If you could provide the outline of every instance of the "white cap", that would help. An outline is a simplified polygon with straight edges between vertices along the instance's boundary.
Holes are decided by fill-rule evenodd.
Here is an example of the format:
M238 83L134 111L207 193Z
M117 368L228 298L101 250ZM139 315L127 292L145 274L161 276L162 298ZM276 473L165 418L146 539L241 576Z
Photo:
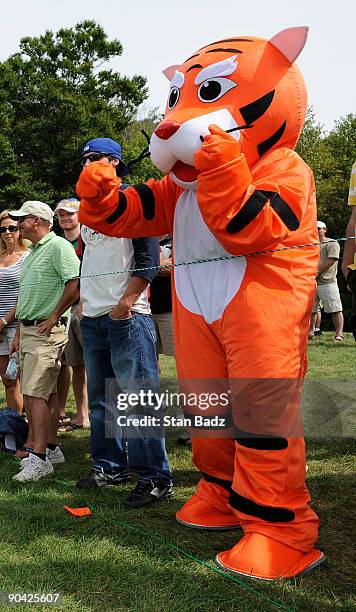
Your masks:
M321 221L317 221L317 228L320 229L326 229L326 227L327 227L325 223Z
M32 215L38 217L51 223L53 223L53 218L54 214L52 210L49 205L40 201L26 201L19 210L15 211L9 211L9 217L14 219L18 219L24 217L28 215Z
M57 214L60 210L66 211L70 213L77 213L79 210L79 205L80 207L79 200L78 202L75 198L72 198L68 199L64 199L59 202L56 207L53 214Z

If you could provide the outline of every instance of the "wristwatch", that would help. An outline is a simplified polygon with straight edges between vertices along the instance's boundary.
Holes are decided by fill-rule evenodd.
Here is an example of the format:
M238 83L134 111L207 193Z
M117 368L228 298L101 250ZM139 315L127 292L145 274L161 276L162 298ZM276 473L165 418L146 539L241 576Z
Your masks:
M6 317L1 317L1 320L5 328L8 324L8 321L4 318Z

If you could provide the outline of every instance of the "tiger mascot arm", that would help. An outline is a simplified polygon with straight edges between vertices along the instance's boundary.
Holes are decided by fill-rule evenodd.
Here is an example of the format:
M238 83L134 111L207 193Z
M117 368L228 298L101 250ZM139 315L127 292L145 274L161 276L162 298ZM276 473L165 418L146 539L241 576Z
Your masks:
M306 212L311 195L316 195L313 176L309 168L293 150L282 147L274 150L267 154L250 169L244 155L241 151L239 142L217 126L210 126L210 135L206 136L202 147L195 155L195 164L200 173L198 181L198 201L201 214L212 232L228 252L237 255L246 254L252 249L258 251L272 248L291 236L299 227Z
M119 189L122 182L112 165L104 161L97 161L85 166L79 178L77 185L77 193L81 200L79 215L80 222L108 236L134 238L143 236L157 236L172 233L174 209L175 204L181 189L172 182L168 176L159 181L152 179L143 184L138 184L121 191Z

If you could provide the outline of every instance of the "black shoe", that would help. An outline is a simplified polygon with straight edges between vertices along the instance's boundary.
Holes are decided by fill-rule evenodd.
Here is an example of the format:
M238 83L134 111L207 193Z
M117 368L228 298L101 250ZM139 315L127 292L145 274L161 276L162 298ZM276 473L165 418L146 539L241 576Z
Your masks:
M174 495L173 486L165 481L159 480L139 480L134 490L125 500L122 504L127 508L136 508L154 503L173 496Z
M318 329L319 330L315 330L314 333L315 336L322 336L323 334L322 330Z
M176 441L178 445L187 446L191 446L191 439L189 434L187 433L189 432L183 432L177 439Z
M86 477L81 479L76 483L76 487L80 489L95 488L117 485L122 485L126 484L130 482L130 476L126 474L123 475L119 474L115 474L111 475L102 471L93 469L90 475Z

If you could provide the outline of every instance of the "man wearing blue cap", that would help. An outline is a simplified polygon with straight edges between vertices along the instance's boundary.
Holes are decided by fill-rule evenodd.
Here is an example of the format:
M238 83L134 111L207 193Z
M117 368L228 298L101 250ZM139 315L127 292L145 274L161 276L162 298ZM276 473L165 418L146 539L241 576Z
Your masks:
M81 328L84 344L84 357L87 374L91 427L91 452L93 463L91 474L77 482L77 488L93 488L129 483L131 470L139 475L136 487L124 502L125 506L131 508L145 506L173 495L172 480L166 452L163 427L155 430L143 420L148 417L164 417L154 404L145 401L150 393L159 394L159 377L155 346L155 328L151 318L148 297L148 287L158 272L159 264L159 247L158 238L113 238L99 233L83 225L80 233L84 245L81 271L80 292L83 317L81 321ZM83 165L102 159L111 163L121 177L128 173L128 168L121 159L121 145L108 138L98 138L88 142L83 149ZM126 426L125 415L118 403L118 393L127 397L127 409L131 411L130 417L137 416L137 425L131 420L132 426ZM116 395L114 403L111 394L112 388Z
M84 165L93 161L98 161L105 158L107 160L116 168L117 175L124 178L129 172L129 168L122 160L122 149L120 144L109 138L97 138L92 140L91 140L84 146L82 154L83 158L83 165Z

